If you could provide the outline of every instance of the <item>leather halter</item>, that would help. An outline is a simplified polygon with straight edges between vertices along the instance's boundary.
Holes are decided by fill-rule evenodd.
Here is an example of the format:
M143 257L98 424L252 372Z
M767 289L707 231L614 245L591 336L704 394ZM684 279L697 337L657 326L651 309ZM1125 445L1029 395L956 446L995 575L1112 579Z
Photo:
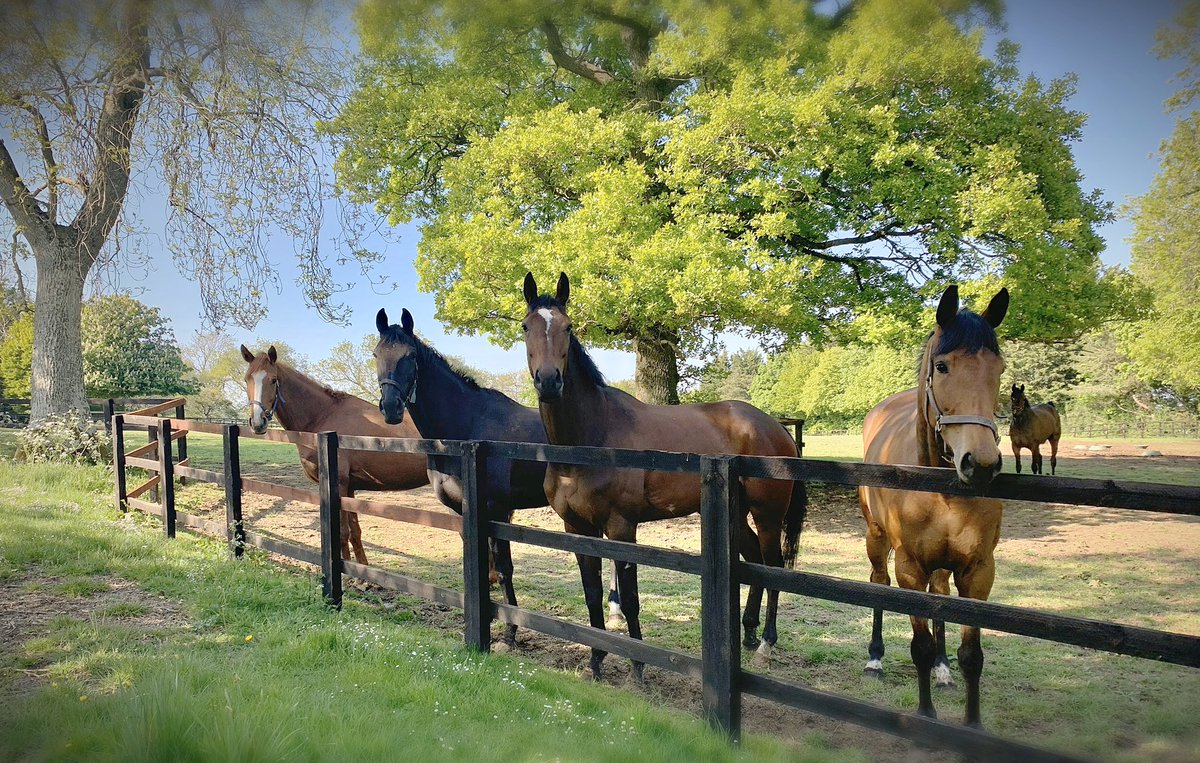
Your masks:
M255 406L263 410L263 418L266 423L270 423L273 417L281 403L286 404L286 402L283 398L280 389L278 376L273 381L275 392L275 396L273 404L269 410L258 400L251 400L251 409Z
M391 377L395 369L379 382L381 389L386 386L390 386L396 389L398 395L404 398L405 405L411 405L416 403L417 397L417 385L419 374L419 365L414 355L414 372L411 387L406 397L403 387ZM379 406L382 412L383 402L381 394Z
M985 417L972 415L945 415L936 401L933 390L934 361L931 352L929 367L925 385L927 402L936 414L936 419L932 422L936 440L940 442L939 454L942 459L953 464L953 459L947 456L945 443L941 436L943 426L972 424L986 427L992 431L998 445L1001 440L997 425L993 419ZM926 422L930 423L926 412Z

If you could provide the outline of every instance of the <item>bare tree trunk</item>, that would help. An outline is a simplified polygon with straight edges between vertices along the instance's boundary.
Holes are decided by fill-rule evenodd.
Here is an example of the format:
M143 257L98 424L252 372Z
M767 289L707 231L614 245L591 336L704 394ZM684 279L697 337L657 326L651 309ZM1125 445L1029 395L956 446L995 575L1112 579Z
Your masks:
M668 331L657 329L649 335L635 338L634 347L636 354L635 379L639 398L645 402L663 405L679 405L678 388L679 378L676 349L678 340Z
M51 414L74 409L87 412L87 400L84 386L81 335L82 296L85 277L77 253L71 248L52 242L47 251L37 252L37 276L32 363L31 425Z

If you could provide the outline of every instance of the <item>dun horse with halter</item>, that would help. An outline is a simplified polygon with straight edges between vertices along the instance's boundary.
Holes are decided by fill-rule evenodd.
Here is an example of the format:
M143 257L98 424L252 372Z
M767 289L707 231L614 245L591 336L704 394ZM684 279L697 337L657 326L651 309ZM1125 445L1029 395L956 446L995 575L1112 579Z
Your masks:
M501 441L547 443L538 411L525 407L495 389L481 388L475 380L452 368L445 358L415 335L412 315L404 308L400 325L389 325L385 309L376 314L380 339L374 352L381 393L379 408L388 424L402 422L406 409L421 437L429 439ZM544 489L545 463L488 458L486 481L486 513L492 520L511 521L513 510L547 505ZM440 502L457 512L462 512L462 492L458 459L430 456L427 464L429 479ZM513 566L509 540L491 540L492 556L509 604L518 605L512 580ZM504 641L511 646L515 641L516 625L509 625Z
M999 439L993 415L997 403L1000 376L1004 368L995 333L1007 310L1009 295L1003 288L980 315L960 309L956 285L943 292L936 314L937 325L927 341L918 368L918 386L885 399L868 414L863 425L866 463L954 467L958 480L982 490L1001 470ZM865 487L858 490L867 528L867 552L872 565L871 582L890 584L887 566L889 551L894 550L897 582L902 588L948 593L951 572L960 596L984 600L990 595L995 573L993 551L999 539L1003 505L1000 500ZM936 664L940 684L950 680L945 658L944 625L935 624L936 640L924 618L912 617L911 655L918 672L919 713L935 717L930 682ZM958 658L967 686L966 723L980 724L979 685L984 660L977 627L963 626ZM875 610L867 671L879 673L884 652L881 610Z
M556 297L539 296L533 274L527 274L523 288L528 310L522 325L531 375L538 394L541 417L551 444L562 445L794 457L798 455L795 442L780 423L748 404L736 401L680 406L649 405L605 383L593 361L575 337L566 310L570 288L566 274L560 274ZM569 532L635 543L637 526L646 521L686 516L699 510L701 487L699 475L662 473L642 469L589 467L550 464L546 472L545 493ZM793 564L806 506L802 483L745 478L741 483L741 553L748 561L782 567ZM746 647L758 647L764 659L776 642L777 591L770 591L762 642L757 635L763 589L751 588L743 618ZM632 638L641 638L636 564L616 563L621 605ZM591 626L604 629L599 558L577 554ZM592 649L591 667L594 678L599 678L605 651ZM635 676L641 678L642 665L634 663ZM757 532L748 525L752 516Z
M349 394L333 390L278 361L276 348L272 345L265 354L256 355L243 345L240 349L243 357L249 365L245 377L251 410L250 425L254 433L264 433L273 417L289 432L310 432L333 431L345 435L397 437L397 428L388 426L375 406ZM341 496L352 497L356 490L405 490L422 486L428 482L424 456L360 451L343 451L338 458L338 485ZM352 545L355 561L367 564L357 513L343 511L341 515L342 558L349 559ZM319 481L316 449L295 440L305 474L314 482ZM405 437L420 437L409 419L399 427Z
M1012 422L1009 429L1010 444L1015 458L1017 472L1021 473L1021 460L1020 449L1025 448L1031 451L1031 473L1036 474L1043 474L1043 467L1040 444L1049 441L1051 449L1051 467L1053 476L1056 470L1057 452L1062 430L1061 419L1054 402L1031 405L1025 395L1025 385L1012 384L1011 393Z

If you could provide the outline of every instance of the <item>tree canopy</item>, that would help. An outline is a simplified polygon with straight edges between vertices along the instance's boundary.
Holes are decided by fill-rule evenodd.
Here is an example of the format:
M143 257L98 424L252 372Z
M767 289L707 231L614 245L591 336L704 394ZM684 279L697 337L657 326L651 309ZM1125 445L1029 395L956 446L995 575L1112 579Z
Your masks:
M660 0L654 3L444 0L366 0L357 17L365 58L354 94L330 128L341 138L338 180L357 201L374 203L395 223L423 220L417 263L421 287L435 294L439 318L463 332L484 332L506 346L519 338L520 280L526 270L550 279L563 269L573 278L571 319L592 345L636 350L639 388L651 401L674 401L679 358L707 353L721 331L742 331L770 344L803 337L818 344L839 338L863 315L913 324L922 300L948 282L978 280L980 294L1002 280L1014 295L1008 333L1042 341L1077 335L1112 315L1122 283L1099 265L1096 225L1110 216L1097 191L1084 191L1069 146L1079 139L1084 116L1068 108L1072 79L1042 83L1017 71L1015 46L1002 43L993 61L982 54L982 32L964 28L975 3L950 0L857 0L830 17L795 2Z
M1183 392L1200 393L1200 111L1193 109L1181 115L1171 136L1160 149L1161 167L1149 191L1131 205L1135 229L1132 244L1131 270L1150 291L1155 314L1128 332L1127 347L1141 375L1149 381L1169 384ZM1167 102L1170 109L1189 109L1200 95L1200 3L1195 0L1186 4L1175 25L1160 31L1158 51L1164 57L1183 53L1187 66L1180 74L1180 90Z
M320 242L324 204L333 191L324 172L327 146L315 132L315 122L335 113L347 67L345 48L331 44L323 3L297 2L103 0L96 2L18 0L0 5L4 55L0 60L0 110L6 129L0 137L0 235L22 239L37 267L33 387L33 418L84 405L80 312L85 285L108 267L167 266L170 259L200 289L204 310L213 323L252 326L265 314L268 292L279 287L279 276L265 246L272 232L293 240L305 299L327 319L345 318ZM167 200L169 220L153 253L138 248L138 221L124 207L131 190ZM364 251L352 247L345 255L370 261Z

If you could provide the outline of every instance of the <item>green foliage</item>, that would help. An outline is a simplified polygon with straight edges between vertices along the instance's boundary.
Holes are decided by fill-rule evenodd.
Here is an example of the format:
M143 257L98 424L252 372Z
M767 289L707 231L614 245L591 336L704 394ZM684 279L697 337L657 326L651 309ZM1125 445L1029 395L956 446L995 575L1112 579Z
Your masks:
M366 400L376 400L379 396L379 388L377 371L372 354L378 341L378 334L370 334L362 337L358 344L345 340L335 345L328 356L317 364L315 371L322 382L335 389L341 390Z
M886 396L915 385L914 350L894 349L883 344L870 347L853 345L845 346L833 345L821 351L805 345L770 360L751 387L751 403L775 415L804 418L806 431L833 431L858 428L867 412Z
M16 460L32 463L62 463L80 465L109 464L112 458L112 443L102 424L93 421L86 413L69 412L65 414L51 414L36 424L20 431L15 456Z
M0 383L6 397L28 399L31 393L32 353L34 326L33 311L27 311L10 324L0 345Z
M714 4L691 0L669 0L612 11L586 3L370 0L356 14L365 57L354 96L329 128L342 139L338 179L354 200L374 202L395 224L424 219L417 263L421 288L434 292L440 320L466 333L485 332L503 346L519 340L520 280L527 269L549 284L561 269L573 277L572 316L578 333L593 345L628 349L640 337L676 336L683 356L707 354L720 331L744 330L766 341L862 339L862 315L889 320L893 336L919 321L922 299L948 281L1005 282L1014 292L1009 334L1044 340L1076 336L1123 308L1121 274L1101 271L1095 226L1110 216L1098 192L1084 192L1069 147L1079 138L1084 116L1065 106L1074 89L1070 79L1045 84L1018 75L1015 46L1003 45L995 61L982 56L980 31L962 32L952 16L973 4L866 0L831 19L785 2Z
M1063 415L1071 410L1075 390L1081 379L1078 363L1081 351L1080 343L1049 344L1009 341L1004 343L1002 350L1006 365L1000 387L1000 411L1007 413L1011 405L1011 384L1026 385L1026 394L1033 403L1053 401Z
M753 349L744 349L731 354L723 351L696 371L698 382L695 388L680 395L680 403L692 403L713 402L723 400L736 400L751 401L751 387L764 363L763 354Z
M1149 289L1154 315L1137 326L1124 344L1141 377L1151 383L1168 384L1185 393L1200 394L1200 191L1200 112L1192 111L1179 119L1172 135L1160 148L1160 169L1149 191L1131 206L1134 229L1131 264L1132 272ZM1182 108L1195 99L1200 90L1200 1L1186 3L1176 24L1161 31L1159 52L1163 55L1186 54L1187 68L1181 74L1182 88L1168 103L1171 107Z
M96 297L84 304L82 322L82 339L85 387L89 396L100 398L123 396L165 395L188 394L198 390L198 385L183 360L168 319L162 317L158 308L150 307L126 295Z

